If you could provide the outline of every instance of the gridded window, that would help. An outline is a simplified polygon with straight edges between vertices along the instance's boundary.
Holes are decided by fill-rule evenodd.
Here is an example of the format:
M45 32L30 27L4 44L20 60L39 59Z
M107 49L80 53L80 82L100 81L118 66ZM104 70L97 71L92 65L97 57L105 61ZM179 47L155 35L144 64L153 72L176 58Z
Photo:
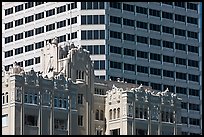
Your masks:
M123 3L123 10L134 12L134 5L127 4Z
M182 29L179 29L175 28L175 35L182 36L186 37L184 36L186 36L186 31Z
M26 31L25 34L25 38L29 37L34 35L34 30L28 30L30 31Z
M188 45L188 52L198 53L198 47L194 46Z
M110 37L118 39L121 39L121 32L114 31L110 31Z
M23 61L19 62L17 64L21 67L23 67Z
M15 26L18 26L23 24L23 18L19 19L15 21Z
M34 50L34 45L32 44L25 46L25 52L31 51Z
M185 16L177 14L175 14L175 20L183 22L185 22L186 19Z
M35 43L35 49L38 49L44 47L44 41L40 41L42 42Z
M191 17L187 17L187 23L198 25L198 18Z
M159 10L149 9L149 15L157 17L160 17L160 11Z
M46 11L46 17L47 17L51 16L55 14L55 9L51 9L51 10Z
M133 71L135 71L135 65L131 64L124 63L124 70Z
M121 24L121 17L114 16L110 16L110 22L114 23Z
M162 11L162 18L169 19L173 20L171 19L173 19L173 14L171 13Z
M154 68L150 68L150 74L161 76L161 69Z
M40 27L35 29L35 35L37 35L41 33L44 33L44 26Z
M175 49L186 51L186 45L181 43L175 43Z
M192 60L189 59L188 62L188 66L195 67L197 67L198 69L199 65L198 61Z
M187 94L187 89L183 87L176 87L176 93L183 94ZM184 103L184 107L180 107L186 109L187 109L187 103ZM182 105L182 104L181 103L181 105ZM185 107L185 105L186 105L186 106Z
M72 19L71 17L71 24L73 24L77 23L77 17L73 17Z
M141 36L137 36L137 42L141 43L148 44L148 38L146 37Z
M121 69L122 67L122 63L113 61L110 61L110 68Z
M152 30L160 32L161 30L161 26L156 24L151 24L150 22L150 30Z
M200 110L200 105L198 104L189 103L189 110L201 111Z
M163 41L163 47L170 48L174 49L173 48L173 42L167 41Z
M174 63L174 57L163 55L163 62Z
M5 30L13 27L13 21L10 22L6 23L5 24Z
M20 34L15 34L15 39L16 41L22 39L23 39L23 33L18 33Z
M30 15L32 16L25 17L25 23L28 23L34 21L34 15Z
M161 91L161 85L162 84L154 83L149 84L151 85L152 89Z
M135 54L135 50L124 48L123 50L123 54L129 56L133 56L134 58Z
M176 72L176 78L179 79L186 80L187 78L187 74L185 73L180 72Z
M120 47L110 46L110 52L112 53L121 54L122 52L122 48Z
M62 42L66 41L66 35L63 35L58 37L58 41L59 43Z
M161 46L161 40L150 38L150 45Z
M35 60L35 64L41 63L40 62L40 57L36 57Z
M77 8L77 2L73 2L72 4L71 2L71 9L73 9Z
M163 70L163 76L167 77L174 78L174 72L172 71L167 70Z
M50 31L55 29L55 23L51 24L50 24L46 26L46 32Z
M175 4L174 5L178 7L185 8L185 2L175 2Z
M23 47L22 47L15 49L15 55L17 55L23 53Z
M94 63L94 69L97 70L101 70L105 69L105 60L95 60Z
M121 3L119 2L110 2L110 7L118 9L121 9Z
M187 2L187 9L189 9L197 11L198 9L198 5L194 3Z
M185 65L186 65L186 59L181 58L177 57L176 58L176 64Z
M35 20L38 20L44 18L44 12L40 12L42 13L35 14Z
M195 89L189 89L189 95L196 96L198 96L199 98L200 94L199 90Z
M149 70L148 72L148 67L142 66L137 66L137 72L144 73L148 74Z
M189 81L199 82L199 76L197 75L192 74L188 74L188 77Z
M5 37L5 44L12 42L13 42L13 36L7 36L9 37Z
M137 21L136 25L138 29L139 28L147 29L147 25L149 25L145 22Z
M139 13L143 14L147 14L147 8L136 6L136 12Z
M13 7L6 9L5 10L5 16L6 16L13 13Z
M34 59L28 59L30 60L26 60L25 63L25 67L28 66L33 65L34 64L34 60L33 62Z
M123 39L129 41L135 41L135 35L124 33L123 34Z
M190 118L189 119L189 124L193 125L200 126L200 119Z
M123 25L125 25L133 27L135 26L135 21L130 19L123 18Z
M15 7L15 12L18 12L23 10L23 4L16 6Z
M27 2L29 3L25 3L25 9L26 9L30 8L34 6L34 2Z
M5 54L5 58L13 56L13 50L8 50L10 51L6 51Z
M137 57L144 58L148 59L148 52L138 51L137 52Z
M62 20L64 21L57 22L57 28L65 27L66 25L66 20Z
M66 5L58 7L57 8L57 14L61 13L66 11Z
M186 117L181 117L181 123L184 124L188 124L188 118Z
M185 102L181 102L181 108L183 109L187 109L187 105L189 105ZM178 88L178 90L179 90L179 89Z
M198 39L198 32L187 31L187 33L188 35L187 34L188 37Z
M165 26L162 26L162 32L166 33L173 34L173 28Z
M154 53L150 53L150 59L154 60L161 61L161 55L159 54Z

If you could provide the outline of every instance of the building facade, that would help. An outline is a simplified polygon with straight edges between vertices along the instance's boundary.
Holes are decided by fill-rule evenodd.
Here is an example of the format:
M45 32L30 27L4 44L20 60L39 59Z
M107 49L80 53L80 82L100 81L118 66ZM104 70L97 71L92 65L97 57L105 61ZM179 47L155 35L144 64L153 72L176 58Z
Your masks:
M200 17L201 11L199 2L14 2L6 2L2 4L2 46L3 51L2 58L2 65L7 71L10 65L15 61L27 71L32 68L36 71L42 71L41 63L41 50L51 38L58 36L59 43L63 43L67 41L81 46L89 51L91 55L91 59L94 63L94 73L98 78L108 80L117 80L118 77L123 81L150 86L155 90L164 91L167 87L171 92L175 93L182 98L182 114L181 121L185 126L182 127L182 134L201 134L202 132L202 75L201 32L201 24Z
M57 39L54 39L44 47L42 51L41 57L47 59L42 61L43 72L35 72L32 68L30 72L26 72L16 63L13 67L9 67L9 71L3 71L2 76L2 134L25 135L106 135L119 134L123 135L150 134L181 134L181 126L180 122L181 106L179 98L173 93L166 91L153 93L154 91L149 87L143 88L143 86L139 86L132 84L121 82L94 80L94 69L90 58L88 52L79 46L77 47L73 45L66 45L62 48L57 44ZM126 91L115 86L126 87ZM117 118L116 115L116 109L111 110L113 107L117 107ZM69 49L65 52L61 49L65 49ZM148 128L148 133L145 131L147 130L146 125Z

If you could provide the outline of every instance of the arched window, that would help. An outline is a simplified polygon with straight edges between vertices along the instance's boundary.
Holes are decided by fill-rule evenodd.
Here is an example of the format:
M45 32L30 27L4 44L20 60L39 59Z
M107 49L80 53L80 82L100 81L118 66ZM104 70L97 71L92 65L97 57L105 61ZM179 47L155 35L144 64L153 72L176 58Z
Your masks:
M120 108L117 108L117 118L120 118Z
M96 110L95 119L98 120L99 120L99 110L98 109Z
M109 112L109 117L111 121L112 118L112 108Z
M117 118L116 117L116 110L115 108L113 113L114 113L113 119Z
M104 118L104 113L102 109L100 112L100 120L103 120Z

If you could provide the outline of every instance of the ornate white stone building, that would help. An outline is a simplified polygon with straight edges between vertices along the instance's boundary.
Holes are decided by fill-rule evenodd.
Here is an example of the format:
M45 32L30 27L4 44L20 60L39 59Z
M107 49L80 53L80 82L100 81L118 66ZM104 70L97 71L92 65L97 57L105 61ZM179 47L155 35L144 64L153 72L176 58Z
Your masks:
M33 70L26 72L19 66L15 63L8 71L2 71L2 134L11 134L15 135L22 134L37 134L50 135L54 134L77 135L99 135L104 134L108 135L115 134L127 135L146 134L181 134L181 115L180 117L181 110L180 99L172 93L168 92L168 88L165 92L154 91L149 87L138 86L134 84L110 81L105 81L94 79L94 75L93 66L88 52L79 46L77 47L72 44L63 46L58 45L57 39L53 39L52 42L47 44L42 51L41 57L43 72L36 72Z

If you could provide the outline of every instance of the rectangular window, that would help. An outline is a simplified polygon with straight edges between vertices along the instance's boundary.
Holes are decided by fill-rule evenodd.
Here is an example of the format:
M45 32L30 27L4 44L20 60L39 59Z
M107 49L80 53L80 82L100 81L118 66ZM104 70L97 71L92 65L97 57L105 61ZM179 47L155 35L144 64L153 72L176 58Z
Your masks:
M188 118L186 117L181 117L181 123L184 124L188 124Z
M150 45L161 46L161 40L150 38Z
M18 33L20 34L15 34L15 39L16 41L22 39L23 39L23 33Z
M57 14L61 13L66 11L66 5L58 7L57 8Z
M100 54L105 54L105 45L99 45Z
M174 57L163 55L163 62L174 63Z
M199 82L199 76L198 75L188 74L188 77L189 81Z
M5 10L5 16L9 15L13 13L13 7L6 9Z
M148 44L148 41L147 37L139 36L137 36L137 42L141 43Z
M175 43L175 49L186 51L186 45L184 44L179 43Z
M137 66L137 72L144 73L148 74L148 67L142 66Z
M185 65L186 65L186 59L176 57L176 64Z
M154 68L150 68L150 74L161 76L161 69Z
M200 126L200 119L190 118L189 119L189 124L193 125Z
M188 45L188 52L198 53L198 47L194 46Z
M136 12L139 13L143 14L147 14L147 8L136 6Z
M187 31L188 36L187 34L187 36L191 38L198 39L198 32Z
M81 18L81 25L86 25L87 24L86 19L87 16L86 15L82 15ZM94 14L94 18L96 16L97 17L99 16L95 15ZM97 25L98 23L99 22L96 23ZM98 17L97 20L98 22ZM95 22L93 23L95 24Z
M129 56L133 56L134 58L135 54L135 50L124 48L123 50L123 54Z
M110 32L110 37L118 39L121 39L121 32L111 31Z
M15 12L18 12L23 10L23 4L16 6L15 7Z
M34 2L28 2L26 3L25 4L25 9L26 9L30 8L34 6Z
M83 104L83 94L78 94L78 104Z
M25 125L36 126L37 126L38 121L38 117L36 116L29 115L25 115L25 120L24 118L25 122Z
M22 47L15 49L15 55L17 55L23 53L23 47Z
M6 51L5 54L5 58L13 56L13 50L8 50L10 51Z
M165 26L162 26L162 32L166 33L173 34L173 28Z
M9 37L5 37L5 44L12 42L13 42L13 36L7 36Z
M40 12L42 13L35 14L35 20L38 20L44 18L44 12Z
M200 110L200 105L198 104L189 103L189 110L201 111Z
M135 71L135 65L131 64L128 64L124 63L124 70L133 71Z
M188 62L188 66L195 67L199 68L199 62L194 60L190 60L189 58Z
M173 2L162 2L162 4L173 5Z
M163 70L163 76L167 77L174 78L174 72L172 71L167 70Z
M121 24L121 17L114 16L110 16L110 22L114 23Z
M50 31L55 29L55 23L51 24L50 24L46 26L46 32Z
M78 126L83 126L83 115L78 115Z
M175 2L175 6L183 8L185 8L185 3L187 2Z
M200 94L199 90L195 89L189 89L189 95L196 96L198 96L199 98Z
M197 11L198 9L198 5L194 3L187 2L187 9L193 10Z
M170 48L174 49L172 48L174 48L173 43L174 42L167 41L163 41L163 47Z
M139 28L147 29L148 25L147 27L148 24L145 22L137 21L137 25L136 23L138 29Z
M94 70L99 70L99 61L96 61L95 59L94 64Z
M112 53L121 54L122 52L120 51L122 51L121 47L110 46L110 52Z
M144 58L148 59L148 52L138 51L137 52L137 57Z
M65 27L66 25L66 20L62 20L64 21L57 22L57 28Z
M187 89L182 87L176 87L176 93L179 93L179 94L185 94L186 95L187 94ZM184 103L184 105L186 105L186 106L183 107L184 108L187 109L187 103ZM182 108L182 107L181 108Z
M103 15L99 15L99 24L104 24L105 22L105 16Z
M134 12L134 5L127 4L123 3L123 10L130 11L130 12Z
M169 19L171 19L172 21L173 17L173 13L166 12L162 11L162 18Z
M149 15L157 17L160 17L160 11L159 10L149 9Z
M34 45L32 44L25 46L25 52L31 51L34 50Z
M55 14L55 9L51 9L51 10L46 11L46 17L47 17L51 16Z
M176 78L179 79L186 80L187 78L187 74L185 73L180 72L176 72Z
M162 84L154 83L149 84L151 85L152 89L161 91L161 85Z
M44 47L44 41L40 41L42 42L35 43L35 49L38 49Z
M18 26L23 24L23 18L16 20L15 21L15 26Z
M32 16L25 17L25 23L28 23L34 21L34 15L30 15Z
M159 54L154 53L150 53L150 59L154 60L161 61L161 55Z
M177 14L175 14L175 20L183 22L185 22L186 19L185 16Z
M184 36L186 36L186 31L182 29L179 29L175 28L175 35L182 36L186 37Z
M86 2L81 2L81 10L86 10Z
M5 30L13 27L13 21L10 22L6 23L5 24Z
M123 25L125 25L133 27L136 26L134 24L134 20L128 19L123 18Z
M110 61L110 68L121 69L122 67L122 63L118 62Z
M2 127L8 126L8 114L4 114L3 116L2 114Z
M59 36L58 39L58 43L66 41L66 35L61 35L63 36Z
M42 34L40 33L44 33L44 26L40 27L35 29L35 35Z
M121 3L119 2L110 2L110 7L118 9L121 9Z
M185 102L181 102L181 108L183 109L187 109L187 103Z
M191 17L187 17L187 23L198 25L198 18Z
M26 60L25 63L25 67L28 66L33 65L34 64L34 60L33 62L34 59L28 59L30 60Z
M75 18L71 18L71 24L73 24L77 23L77 17L73 17Z
M77 38L77 32L73 32L72 34L71 32L71 39L73 39Z
M25 38L29 37L34 35L34 30L28 30L30 31L26 31L25 34Z
M129 41L135 41L135 35L127 34L128 33L123 33L123 39Z
M161 26L156 24L151 24L150 22L150 30L156 31L160 32L161 30Z
M43 2L35 2L35 6L37 6L45 3Z

